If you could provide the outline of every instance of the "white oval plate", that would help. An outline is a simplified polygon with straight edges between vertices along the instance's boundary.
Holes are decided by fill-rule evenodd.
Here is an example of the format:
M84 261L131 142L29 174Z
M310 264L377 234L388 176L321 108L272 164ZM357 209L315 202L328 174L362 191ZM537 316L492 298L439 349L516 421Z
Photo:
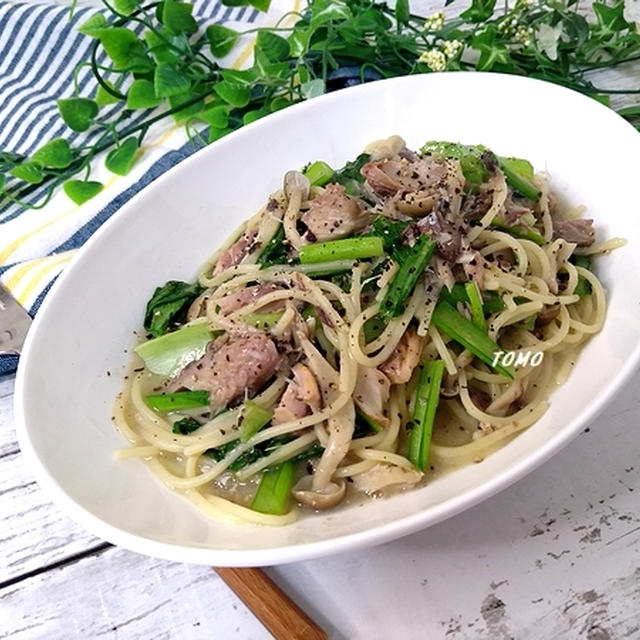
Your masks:
M595 101L551 84L519 77L474 73L453 73L399 78L345 90L284 110L228 136L186 160L136 196L93 236L55 285L34 322L22 355L17 379L15 411L20 444L40 483L63 510L93 534L132 550L177 561L236 566L266 565L301 560L389 541L441 521L504 489L553 455L591 421L633 371L640 357L640 227L638 223L637 168L640 157L640 137L629 124ZM597 270L608 292L609 308L605 328L584 347L569 381L552 396L550 409L543 419L484 462L450 473L416 490L319 515L310 515L285 528L260 528L210 521L153 477L139 460L115 461L111 453L125 444L111 422L111 407L120 388L145 305L154 288L169 279L193 280L201 264L237 224L258 209L286 171L320 158L337 167L358 154L368 142L394 134L402 134L411 149L432 138L484 144L501 154L525 157L552 176L552 185L572 203L588 205L587 215L595 218L598 237L625 236L629 244L597 262Z

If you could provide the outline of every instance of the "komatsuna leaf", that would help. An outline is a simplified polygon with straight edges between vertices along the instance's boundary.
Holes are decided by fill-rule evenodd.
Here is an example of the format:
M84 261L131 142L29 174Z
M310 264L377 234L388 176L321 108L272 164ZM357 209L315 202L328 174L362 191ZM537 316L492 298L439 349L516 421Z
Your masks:
M41 165L35 162L26 162L12 168L9 172L11 175L24 181L33 184L38 184L42 182L44 178Z
M117 12L123 15L128 16L136 10L141 5L140 0L113 0L113 6Z
M185 92L189 90L191 86L191 82L185 74L179 71L174 65L167 63L160 63L156 68L154 74L154 87L155 95L160 98L174 96Z
M98 113L99 108L95 101L84 98L72 98L68 99L59 99L57 103L61 116L65 123L72 129L79 132L86 131L90 126L93 119Z
M223 100L234 107L243 108L250 102L250 91L248 87L235 84L224 80L214 85L214 92Z
M102 183L95 181L67 180L63 185L63 189L68 197L76 204L80 205L97 195L103 188Z
M91 37L98 37L98 32L107 25L106 19L104 15L99 13L94 15L89 18L78 27L78 32Z
M249 0L249 4L257 9L262 12L266 12L270 9L271 0Z
M0 174L0 191L1 193L4 189L4 188L6 181L4 174Z
M181 281L170 280L161 287L156 288L146 307L144 321L144 327L152 336L157 337L164 334L172 328L174 328L183 322L186 311L191 304L205 289L197 283L191 284Z
M115 70L130 70L134 72L147 72L151 70L153 66L152 60L148 57L145 45L137 36L133 31L123 27L110 27L95 31L105 51L114 64Z
M174 0L164 0L162 7L161 23L168 29L174 33L184 33L191 34L196 32L198 28L196 21L192 16L193 6L191 3L183 2L178 2Z
M72 153L68 142L62 138L54 138L34 152L31 157L33 161L45 167L56 168L66 168L72 161Z
M212 54L216 57L220 58L225 56L230 52L237 41L239 33L233 29L221 25L215 24L207 27L206 32L206 36L208 40Z
M127 94L126 109L144 109L153 108L159 105L162 100L155 95L154 84L150 81L142 78L134 80Z
M287 40L273 33L261 30L258 33L256 40L256 48L262 51L265 56L271 61L276 62L286 59L290 54L290 45Z
M106 168L113 173L123 176L127 175L133 164L138 147L138 140L134 137L129 137L121 145L109 152L105 161Z

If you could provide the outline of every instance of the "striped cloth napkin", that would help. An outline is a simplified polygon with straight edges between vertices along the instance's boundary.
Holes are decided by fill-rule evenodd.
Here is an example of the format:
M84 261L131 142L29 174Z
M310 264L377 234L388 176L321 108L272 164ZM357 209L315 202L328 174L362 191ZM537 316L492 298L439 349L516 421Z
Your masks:
M98 158L92 169L92 178L106 185L99 195L80 206L76 205L60 190L42 209L29 209L0 200L0 281L30 314L34 315L57 277L92 233L136 193L198 148L197 143L190 142L183 127L170 121L154 125L145 139L141 157L128 176L120 178L103 167L103 158ZM29 1L9 2L0 0L0 149L28 155L52 137L62 136L75 145L80 139L90 142L95 133L75 133L66 127L58 113L56 99L73 96L73 76L78 63L89 60L92 39L77 33L77 27L101 9L84 6L76 9L71 18L68 6ZM194 15L200 26L219 22L242 31L250 24L272 25L287 11L301 9L301 0L274 0L267 15L246 7L229 8L214 0L194 0ZM239 69L250 62L254 37L245 36L221 64ZM89 68L83 66L76 76L81 96L94 96L97 84ZM0 375L15 370L17 357L0 357ZM123 107L116 105L101 109L101 118L110 119ZM31 202L41 201L45 193L44 189L30 194ZM108 62L104 54L100 63Z

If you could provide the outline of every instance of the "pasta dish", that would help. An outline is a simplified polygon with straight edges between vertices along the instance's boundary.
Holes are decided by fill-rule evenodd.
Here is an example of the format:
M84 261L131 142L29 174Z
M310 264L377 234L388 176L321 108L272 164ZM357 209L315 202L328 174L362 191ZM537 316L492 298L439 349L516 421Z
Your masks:
M258 524L288 524L302 511L331 509L353 495L377 496L414 487L439 471L480 461L539 419L547 411L550 392L569 375L581 346L602 327L606 309L604 289L592 269L592 258L622 244L617 238L596 244L592 220L581 217L582 208L570 208L549 189L547 175L535 172L528 160L499 156L485 147L429 141L416 153L398 136L370 144L366 151L337 171L321 160L285 174L282 187L206 261L195 284L173 280L158 288L147 304L144 323L148 338L136 348L137 364L115 406L115 423L132 446L117 452L120 458L140 457L167 486L183 494L207 515Z

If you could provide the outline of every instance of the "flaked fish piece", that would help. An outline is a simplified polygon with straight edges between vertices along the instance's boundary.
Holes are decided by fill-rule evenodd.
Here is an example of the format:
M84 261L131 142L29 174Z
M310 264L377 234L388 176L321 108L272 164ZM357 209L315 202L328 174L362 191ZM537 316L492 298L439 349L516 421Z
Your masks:
M203 357L187 365L167 386L169 392L184 388L190 390L209 390L211 410L216 411L227 406L233 401L258 389L274 375L281 361L281 357L272 339L262 332L257 332L247 336L235 337L228 339L220 338L210 343Z

